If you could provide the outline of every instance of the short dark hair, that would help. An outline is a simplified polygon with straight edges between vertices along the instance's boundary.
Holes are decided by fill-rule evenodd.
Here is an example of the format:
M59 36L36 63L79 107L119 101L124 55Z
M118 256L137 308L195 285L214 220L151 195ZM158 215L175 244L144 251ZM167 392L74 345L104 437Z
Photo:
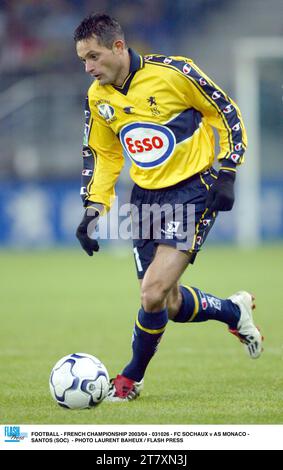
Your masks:
M88 39L94 36L96 37L99 44L111 49L114 41L118 39L125 40L124 33L120 25L117 20L113 18L106 14L92 14L82 20L80 24L76 29L74 33L74 38L75 42L83 40Z

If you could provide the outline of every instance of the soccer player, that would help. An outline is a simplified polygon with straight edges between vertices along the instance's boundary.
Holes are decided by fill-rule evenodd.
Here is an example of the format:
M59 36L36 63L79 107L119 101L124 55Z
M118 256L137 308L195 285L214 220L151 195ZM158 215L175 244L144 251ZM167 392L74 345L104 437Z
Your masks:
M240 291L225 300L206 293L196 287L180 285L179 280L188 265L193 263L211 228L219 211L231 211L234 200L234 184L237 167L242 163L247 141L244 125L237 105L189 58L153 54L143 57L127 46L121 26L116 20L105 14L96 14L85 18L77 28L74 37L78 56L85 65L85 70L94 80L88 91L85 113L86 120L83 151L82 196L86 210L76 234L84 250L90 256L99 249L98 241L90 237L101 215L110 209L115 193L115 184L123 166L124 156L131 159L130 175L134 183L131 199L133 209L133 233L140 235L133 237L135 261L141 288L141 306L135 323L132 344L132 358L117 377L112 379L108 401L127 401L135 398L140 394L146 369L157 348L169 319L175 322L203 322L211 319L226 323L230 331L240 339L251 358L258 358L262 351L262 337L253 322L254 297L246 291ZM213 127L218 131L220 151L218 158L220 165L218 174L212 166L215 154ZM154 227L155 217L153 208L166 206L172 210L160 212L160 231ZM146 223L147 236L143 236Z

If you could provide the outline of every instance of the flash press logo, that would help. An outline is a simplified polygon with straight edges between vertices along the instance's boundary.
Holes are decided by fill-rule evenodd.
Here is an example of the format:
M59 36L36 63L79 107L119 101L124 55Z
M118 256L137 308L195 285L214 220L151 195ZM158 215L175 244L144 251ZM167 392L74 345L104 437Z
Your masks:
M4 435L5 437L4 442L20 442L26 438L28 437L28 433L21 432L20 427L21 426L4 426Z

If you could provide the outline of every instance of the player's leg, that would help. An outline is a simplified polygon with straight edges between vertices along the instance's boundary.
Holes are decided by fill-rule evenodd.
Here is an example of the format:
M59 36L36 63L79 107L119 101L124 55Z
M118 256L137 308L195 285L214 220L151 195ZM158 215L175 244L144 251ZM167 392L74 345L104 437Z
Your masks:
M183 323L200 322L210 320L216 320L227 324L230 332L236 336L244 345L249 356L254 359L260 357L262 350L262 342L263 338L260 332L253 322L252 311L255 307L254 297L247 292L243 291L236 293L227 299L223 299L204 293L197 288L191 287L179 286L175 284L167 296L167 307L169 319L174 321Z
M223 299L211 294L206 293L195 287L180 285L177 281L166 295L166 305L169 319L175 322L183 323L202 322L210 320L216 320L227 324L230 330L236 330L238 324L240 319L240 307L230 299ZM142 290L144 287L144 282L142 285ZM154 291L158 293L158 289ZM155 288L153 284L153 291Z
M181 307L183 300L182 293L181 295L180 285L178 281L172 288L169 293L166 300L166 304L168 312L168 318L169 320L173 320L175 318L179 311Z
M156 350L166 328L168 320L168 312L166 306L166 297L178 280L188 265L189 257L187 254L181 252L170 246L160 245L157 249L153 261L149 266L141 283L141 306L134 326L134 330L132 340L132 358L128 364L123 370L112 382L108 399L110 401L119 401L132 399L139 395L142 386L142 382L146 369Z
M166 328L168 317L168 305L170 312L170 317L182 322L193 321L197 316L199 321L204 321L211 319L222 321L233 327L238 323L240 315L239 307L229 299L220 299L215 297L200 309L200 303L197 298L200 291L196 288L190 288L178 287L178 281L190 261L188 255L166 244L160 244L152 262L149 266L141 283L141 308L135 323L132 346L132 359L115 381L116 388L122 383L127 394L131 386L132 399L137 395L135 388L143 378L147 367L154 354ZM213 297L208 295L208 299Z
M164 332L168 321L168 312L166 306L166 300L167 296L188 265L188 256L172 247L164 245L160 245L157 249L154 259L147 270L141 285L141 306L135 323L132 347L133 356L130 362L123 370L122 375L139 382L143 377L147 366L154 354Z
M209 320L216 320L227 324L230 332L237 336L245 345L250 357L255 358L259 357L262 351L262 338L260 333L253 323L252 310L255 306L254 299L252 295L244 291L225 299L219 297L205 292L196 287L188 286L180 286L179 290L182 297L182 303L180 304L180 297L176 295L176 285L175 290L167 298L170 303L169 308L169 318L177 322L187 323L188 322L201 322ZM194 180L188 188L183 188L179 198L185 207L186 200L181 198L187 198L187 203L194 202L195 212L195 231L191 246L187 249L191 255L190 264L194 262L197 255L204 243L215 221L216 212L207 217L207 213L204 202L207 193L215 177L215 172L213 170L205 172L199 176L201 184ZM179 312L175 314L179 305Z
M184 182L163 192L135 189L135 196L132 201L139 201L138 206L139 211L143 204L153 204L157 198L159 204L168 203L172 205L179 204L185 209L192 204L195 208L195 218L193 225L190 219L185 220L192 213L187 210L184 219L178 221L179 210L173 214L173 218L169 221L165 219L161 232L160 239L153 234L149 240L140 239L134 242L134 251L139 279L143 279L141 288L142 300L142 305L135 325L133 337L133 357L122 373L114 379L110 393L110 398L127 399L135 398L139 393L143 375L149 362L152 357L163 334L168 320L168 304L171 318L175 321L185 323L194 321L198 322L214 319L228 324L230 330L240 338L247 346L250 351L255 348L255 354L250 357L258 357L261 351L261 338L253 323L251 312L252 306L252 297L246 293L233 296L229 299L220 299L209 294L205 294L197 288L181 286L178 288L177 283L188 262L192 263L215 221L216 213L206 218L205 200L210 186L215 176L214 171L207 171L201 175L197 175L190 180L189 184ZM194 227L193 238L188 237L190 246L179 248L184 231L178 229L185 226L187 221ZM153 261L154 250L157 243L158 249Z
M158 247L154 258L147 270L141 284L141 303L145 310L153 313L166 308L166 302L168 294L173 288L189 264L190 255L182 252L169 245L161 244Z

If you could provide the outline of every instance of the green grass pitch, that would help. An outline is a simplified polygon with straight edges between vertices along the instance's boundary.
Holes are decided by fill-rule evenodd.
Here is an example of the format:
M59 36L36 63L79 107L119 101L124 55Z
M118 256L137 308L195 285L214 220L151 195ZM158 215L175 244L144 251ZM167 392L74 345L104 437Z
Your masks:
M258 361L249 359L239 341L228 333L225 325L214 321L198 324L175 324L170 322L156 354L147 371L144 391L139 399L131 403L103 403L96 408L88 410L66 410L59 407L49 395L48 379L52 367L62 356L74 352L86 352L97 356L105 363L111 376L116 375L129 360L132 330L139 303L139 290L135 275L134 261L129 254L118 256L104 249L91 259L79 249L38 252L1 252L1 314L0 345L1 355L0 420L2 424L226 424L244 424L283 423L283 394L282 265L283 245L274 245L243 252L235 247L206 247L199 256L195 266L189 267L183 277L184 282L225 298L238 290L245 289L255 293L257 301L256 321L265 336L264 353Z

